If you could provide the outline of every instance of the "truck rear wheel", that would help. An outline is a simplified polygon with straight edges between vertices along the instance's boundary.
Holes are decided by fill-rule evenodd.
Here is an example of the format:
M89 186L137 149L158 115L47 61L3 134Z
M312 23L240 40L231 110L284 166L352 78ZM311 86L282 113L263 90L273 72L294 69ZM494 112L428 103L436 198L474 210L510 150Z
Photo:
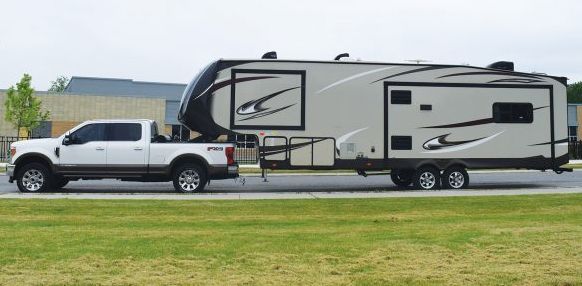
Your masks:
M185 164L176 168L173 173L173 183L175 190L179 192L186 193L201 192L204 188L206 184L207 180L206 175L203 169L199 166L195 164Z
M29 163L22 167L18 172L16 176L17 184L18 187L21 192L42 192L47 190L51 184L51 175L49 169L45 165L38 163Z
M52 188L56 190L60 189L64 187L69 183L69 179L58 176L54 176L52 182Z
M393 169L390 174L392 182L399 187L406 187L411 185L412 183L413 178L414 174L414 170L411 170Z
M443 188L452 189L462 189L467 187L469 183L469 176L466 170L459 166L453 166L445 170L443 174L442 179Z
M432 190L440 188L440 173L438 169L428 166L417 169L414 175L413 184L416 189L427 190Z

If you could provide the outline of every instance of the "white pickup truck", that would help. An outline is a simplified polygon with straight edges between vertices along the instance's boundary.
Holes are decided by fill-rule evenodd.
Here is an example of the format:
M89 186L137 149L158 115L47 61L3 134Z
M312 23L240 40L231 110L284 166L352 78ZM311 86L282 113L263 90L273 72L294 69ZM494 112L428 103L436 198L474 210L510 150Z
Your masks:
M170 138L159 134L156 122L152 120L97 120L84 122L57 138L25 140L13 143L10 148L11 158L7 170L10 183L16 181L21 192L41 192L46 190L63 188L70 180L112 178L130 181L159 182L172 181L177 191L186 193L202 191L209 180L238 177L238 165L234 160L234 143L194 143L186 142L180 143L172 142Z

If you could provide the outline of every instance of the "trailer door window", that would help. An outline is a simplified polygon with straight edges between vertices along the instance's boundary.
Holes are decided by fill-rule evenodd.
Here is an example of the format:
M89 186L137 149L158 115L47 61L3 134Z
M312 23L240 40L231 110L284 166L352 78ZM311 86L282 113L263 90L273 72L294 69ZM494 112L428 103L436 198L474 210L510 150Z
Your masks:
M391 97L391 104L411 104L411 91L409 90L392 90L390 95Z
M533 123L533 105L530 103L493 103L493 118L495 123Z

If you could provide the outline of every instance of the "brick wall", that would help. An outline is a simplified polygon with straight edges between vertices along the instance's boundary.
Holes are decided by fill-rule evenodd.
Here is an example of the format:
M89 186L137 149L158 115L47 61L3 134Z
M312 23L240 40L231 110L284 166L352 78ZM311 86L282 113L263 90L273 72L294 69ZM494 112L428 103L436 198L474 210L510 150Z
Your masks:
M83 121L94 119L153 119L157 121L159 126L165 126L165 99L116 96L83 95L69 94L48 94L44 92L36 92L42 102L42 109L50 111L50 116L48 120L52 122L51 136L59 136L72 127ZM9 135L16 134L16 130L9 123L5 121L3 116L4 112L5 91L0 91L0 135Z

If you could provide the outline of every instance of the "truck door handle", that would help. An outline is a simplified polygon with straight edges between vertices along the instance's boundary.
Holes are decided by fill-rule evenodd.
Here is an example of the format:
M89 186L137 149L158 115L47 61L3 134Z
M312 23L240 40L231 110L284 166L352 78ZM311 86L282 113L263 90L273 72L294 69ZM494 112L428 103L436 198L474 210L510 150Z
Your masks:
M134 147L133 149L139 151L144 149L141 147Z
M104 147L96 147L96 150L100 151L104 150Z

